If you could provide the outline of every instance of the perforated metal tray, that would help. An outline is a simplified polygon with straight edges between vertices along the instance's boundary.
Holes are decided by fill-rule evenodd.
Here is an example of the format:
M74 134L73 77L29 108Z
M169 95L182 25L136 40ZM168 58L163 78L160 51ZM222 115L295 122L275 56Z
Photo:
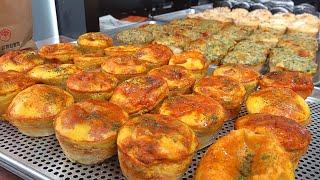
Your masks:
M65 157L54 135L53 136L38 138L32 138L21 134L12 126L6 122L2 121L0 123L0 165L11 171L24 179L92 179L124 179L121 173L118 161L116 156L107 160L103 164L90 166L73 163ZM312 141L309 147L307 154L303 156L296 171L296 179L320 179L320 100L315 98L308 98L307 101L312 112L312 124L307 127L312 133ZM182 178L184 179L192 179L198 163L206 150L206 148L196 153L189 168ZM218 133L217 138L226 134L234 128L234 121L228 121ZM238 116L242 116L246 114L245 108L243 108Z

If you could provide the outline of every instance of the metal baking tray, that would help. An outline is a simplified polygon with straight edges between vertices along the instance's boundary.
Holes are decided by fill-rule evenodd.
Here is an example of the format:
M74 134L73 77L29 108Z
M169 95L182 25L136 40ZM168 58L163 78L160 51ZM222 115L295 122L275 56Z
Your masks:
M0 165L8 170L25 179L66 179L64 180L77 179L81 180L88 179L125 179L121 172L118 161L116 156L106 160L103 164L89 166L73 163L65 157L54 135L52 136L37 138L28 137L18 132L16 128L4 121L0 121ZM320 100L314 97L310 97L306 100L312 112L312 123L307 127L312 133L312 139L307 152L301 159L298 167L295 172L297 179L305 180L306 179L320 179L320 130ZM197 165L207 148L205 148L196 153L189 168L185 173L182 179L193 179ZM228 133L229 131L234 129L234 121L227 121L222 128L216 135L216 139ZM240 117L247 113L243 106L239 115ZM320 93L320 89L316 88L312 94L319 95Z
M191 14L195 14L197 11L195 9L191 8L183 10L182 10L169 13L158 15L157 16L153 16L153 19L156 21L168 22L176 19L180 19L184 18L188 15Z

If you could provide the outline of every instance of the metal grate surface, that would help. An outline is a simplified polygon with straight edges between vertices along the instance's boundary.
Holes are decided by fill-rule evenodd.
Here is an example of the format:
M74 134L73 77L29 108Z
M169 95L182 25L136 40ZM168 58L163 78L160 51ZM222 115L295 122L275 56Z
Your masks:
M40 138L31 138L21 134L11 125L5 122L0 122L0 161L1 165L6 167L27 178L34 179L102 179L124 179L121 173L117 159L117 157L113 157L102 164L90 166L82 165L70 162L64 155L54 135L52 136ZM320 111L320 101L318 100L308 99L307 101L312 111L312 124L308 126L309 129L312 133L312 140L307 153L300 161L299 166L296 171L296 179L320 179ZM206 150L206 148L197 152L188 170L183 177L183 179L192 179L198 163ZM233 129L233 122L228 120L218 134L217 138L224 135ZM239 116L246 115L246 111L243 107Z

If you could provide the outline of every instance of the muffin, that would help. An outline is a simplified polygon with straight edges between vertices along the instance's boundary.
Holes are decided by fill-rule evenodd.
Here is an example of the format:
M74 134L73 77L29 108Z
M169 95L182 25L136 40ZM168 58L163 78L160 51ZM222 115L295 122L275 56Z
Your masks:
M71 75L81 71L82 70L73 64L43 64L45 65L41 65L37 66L30 71L28 72L28 76L38 82L50 85L58 86L62 88L66 88L66 81Z
M235 127L237 129L248 129L260 134L264 134L268 135L270 133L276 137L276 138L288 153L291 160L293 164L297 167L299 160L306 152L309 144L311 140L311 133L307 129L296 122L290 119L281 116L277 116L265 114L250 114L240 118L236 120Z
M308 105L301 96L300 96L292 90L287 88L275 88L271 87L257 91L249 95L246 102L247 111L251 114L256 113L264 113L273 115L282 116L294 120L302 125L308 125L310 122L310 110Z
M36 66L44 63L44 60L41 58L39 56L35 51L29 50L22 50L20 51L10 51L0 57L0 72L14 71L19 72L27 72L29 71Z
M151 69L159 67L165 65L167 65L170 59L173 54L171 50L166 46L159 44L151 44L147 45L138 50L135 54L136 57L147 65L149 69Z
M101 68L101 64L108 60L107 59L109 58L104 55L104 49L95 50L87 49L82 47L78 47L77 49L79 53L76 55L75 55L73 60L75 65L81 69L85 71L91 71L100 70Z
M4 114L14 97L21 91L26 88L35 84L35 81L25 75L21 73L15 72L0 72L0 117Z
M7 111L5 115L9 122L18 128L20 132L28 136L37 137L48 136L54 134L53 122L57 115L64 109L72 105L74 101L71 95L65 91L57 87L46 85L41 84L37 84L32 86L25 89L17 94L10 104Z
M104 49L113 45L112 38L100 32L89 32L91 33L86 33L80 36L79 36L77 41L78 45L85 48L94 49Z
M50 62L55 63L59 63L63 64L68 63L73 63L74 54L75 56L78 52L75 45L74 45L70 43L58 43L60 44L47 45L40 48L39 52L38 52L40 56Z
M246 95L247 95L255 91L257 87L259 79L260 74L252 68L249 66L237 64L227 64L229 65L224 65L219 67L214 70L213 75L214 76L226 76L232 78L236 80L243 85L246 91Z
M102 70L105 72L114 76L121 81L121 82L130 78L146 74L148 70L147 65L141 61L136 57L132 55L122 55L120 56L115 56L108 58L108 60L101 65Z
M207 71L208 65L208 63L202 53L198 51L194 50L189 50L191 51L186 51L180 54L176 54L172 56L169 62L169 65L176 65L181 66L191 71L191 72L197 80L203 77L204 77Z
M241 105L245 98L246 91L243 85L241 84L236 80L232 78L225 76L212 76L210 77L205 77L199 80L194 86L193 90L195 94L198 94L210 97L217 101L228 111L229 119L233 119L233 118L237 117L240 110Z
M201 149L211 144L214 140L215 135L222 126L224 122L227 118L227 114L224 108L216 101L212 99L205 96L199 95L178 95L176 96L170 97L164 101L159 110L159 114L170 116L183 122L189 126L195 133L198 139L199 144L198 149Z
M115 87L117 86L118 81L114 76L101 72L81 72L70 76L67 81L66 83L67 89L68 92L73 95L75 101L77 102L86 100L90 99L101 100L108 100L111 96Z
M275 72L270 72L264 75L259 81L259 85L261 89L265 89L270 87L275 88L287 88L291 89L301 96L302 98L306 99L312 93L313 89L313 84L312 77L310 74L298 72L288 71L273 71Z
M122 126L118 134L117 143L120 166L123 174L128 180L135 179L179 179L187 169L191 162L194 154L198 145L196 137L193 131L185 124L168 116L146 114L132 119Z
M141 47L142 46L132 45L127 45L125 46L114 46L106 48L104 50L105 55L109 57L117 56L128 55L132 55L136 53Z
M225 136L217 140L207 151L198 165L195 176L195 180L201 180L205 179L209 180L238 179L270 179L274 180L278 179L291 180L295 180L294 168L287 154L276 139L267 135L257 134L248 130L241 129L241 130L232 131Z
M146 44L151 42L155 39L154 38L152 33L141 28L132 28L121 31L116 36L117 41L118 41L123 44L131 45L136 44Z
M128 114L117 105L105 101L95 100L87 100L89 101L80 102L73 105L62 111L57 117L54 123L55 134L64 153L72 162L76 162L88 165L100 163L109 158L117 153L117 147L116 142L117 138L117 134L120 128L128 119Z
M169 90L168 86L165 80L161 78L153 76L138 76L140 77L135 77L127 80L122 83L115 89L113 94L110 100L110 102L117 104L121 107L132 116L139 115L147 112L151 110L157 106L164 98L168 96Z
M174 54L178 54L184 51L189 44L190 44L191 40L191 39L183 35L179 34L172 34L170 35L164 35L156 38L153 42L157 44L161 44L167 46L171 49Z

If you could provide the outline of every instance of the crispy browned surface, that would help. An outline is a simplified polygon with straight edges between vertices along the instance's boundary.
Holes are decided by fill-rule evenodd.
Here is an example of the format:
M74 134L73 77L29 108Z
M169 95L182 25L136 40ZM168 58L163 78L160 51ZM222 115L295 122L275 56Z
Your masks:
M105 51L105 55L110 56L128 55L131 55L137 52L141 47L142 46L134 45L127 45L123 46L115 46L109 47L103 50Z
M214 72L213 74L214 76L218 75L223 76L227 76L233 78L237 80L241 83L245 83L256 82L257 84L260 74L251 67L252 66L237 64L227 64L225 65L219 66Z
M194 153L197 145L197 141L194 133L189 127L180 121L174 119L169 116L145 114L129 121L120 129L117 143L119 151L131 157L135 161L147 165L151 165L163 163L176 162L183 160Z
M80 72L69 77L67 81L67 87L72 90L80 92L101 92L99 91L109 92L113 90L116 86L118 82L116 78L111 75L101 72Z
M167 83L161 78L156 77L152 76L142 76L129 79L120 84L114 91L114 93L110 100L110 102L117 104L126 110L129 114L136 113L140 111L149 111L168 95L169 89Z
M68 43L58 43L60 44L47 45L40 48L39 52L38 52L41 57L46 59L52 62L59 63L68 63L72 62L73 58L78 52L75 46L75 45Z
M44 63L44 60L38 55L37 55L35 51L29 50L23 50L19 51L10 51L0 57L0 72L14 71L21 72L26 72L30 70L34 67L36 66Z
M123 75L128 74L128 75L137 74L146 73L147 69L146 65L133 55L122 55L120 56L115 56L111 57L105 62L101 65L102 69L106 72L112 74L119 74Z
M103 49L112 46L113 42L112 38L100 32L93 32L91 33L87 33L80 36L79 37L77 43L81 46L92 48L96 48Z
M172 56L170 60L169 65L179 65L184 67L192 71L195 70L202 70L207 68L207 63L205 58L201 52L194 50L189 50L191 51L186 51L180 54L176 54Z
M216 100L227 109L232 109L238 107L242 104L246 92L244 87L242 86L244 85L239 84L238 81L226 76L213 76L209 77L205 77L201 79L196 83L194 87L194 91L196 94L200 94L206 96L208 96Z
M149 72L148 75L154 76L162 78L166 80L169 87L169 90L172 91L182 89L191 88L195 81L195 79L192 75L190 71L181 66L173 65L166 65L159 68L154 69Z
M235 127L237 129L244 128L259 132L259 129L265 129L275 135L276 137L284 148L289 151L305 149L309 144L311 139L311 135L309 131L298 123L290 119L281 116L277 116L266 114L250 114L240 118L236 120Z
M63 136L70 139L75 138L75 140L80 139L84 141L99 141L113 137L117 135L117 132L120 128L128 119L127 113L123 111L120 107L112 103L104 101L92 100L87 100L89 101L80 102L73 105L61 112L57 118L55 122L55 130L59 132ZM90 127L88 133L83 133L69 134L62 131L66 129L70 130L74 129L76 125L82 127L80 126ZM71 137L74 135L78 135L75 137ZM59 124L59 126L56 125ZM81 138L78 137L81 136Z
M35 84L35 80L34 82L32 79L21 73L15 72L0 72L0 95L4 95L8 93L11 93L17 91L17 92L22 90L26 88Z
M155 44L150 44L143 47L136 52L135 55L138 59L147 63L148 64L153 65L160 66L168 64L168 63L170 59L173 54L169 47L168 47L164 45L153 43Z
M270 72L265 75L260 79L259 84L262 89L270 87L277 88L289 88L296 92L300 94L299 92L303 92L304 96L302 97L305 98L312 93L313 87L312 77L310 74L298 72L286 71L277 71L273 72Z

